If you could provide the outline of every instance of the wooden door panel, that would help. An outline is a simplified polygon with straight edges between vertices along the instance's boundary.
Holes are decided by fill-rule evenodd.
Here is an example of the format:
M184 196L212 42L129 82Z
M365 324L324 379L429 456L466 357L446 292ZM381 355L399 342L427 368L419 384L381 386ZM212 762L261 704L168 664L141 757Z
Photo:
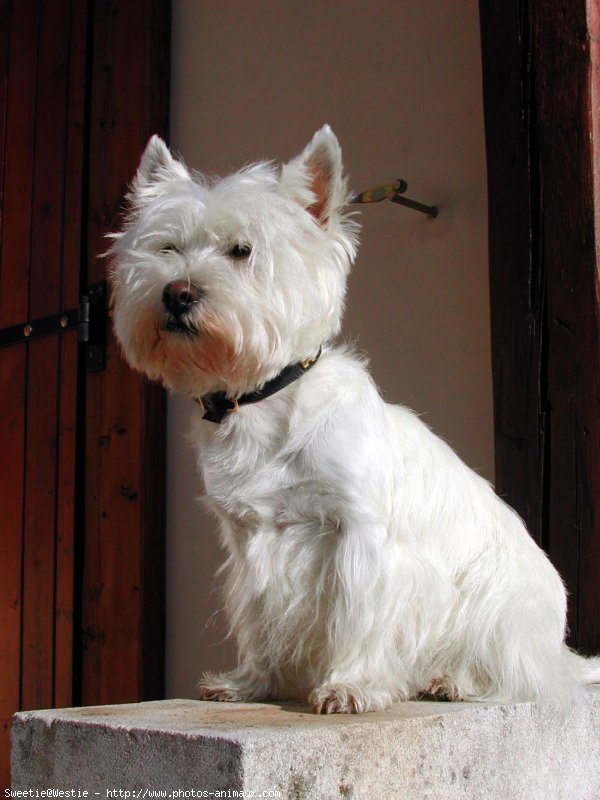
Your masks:
M74 627L76 623L75 612L77 604L75 596L76 583L75 568L75 529L78 511L77 500L77 490L81 491L82 480L78 479L77 443L78 420L77 396L78 392L77 367L79 358L77 332L73 330L61 336L59 359L59 380L57 444L57 504L55 546L54 645L54 665L53 706L58 707L69 707L75 702L76 690L74 683L74 649L78 639Z
M38 54L34 143L34 159L30 271L29 282L29 318L33 320L61 312L61 288L63 273L72 271L79 277L80 261L62 263L62 244L65 190L68 116L69 61L70 3L43 1L39 6L38 27Z
M84 422L81 411L81 358L77 332L73 330L62 335L60 340L57 445L57 499L55 581L56 586L55 603L54 704L59 707L79 702L79 660L76 652L79 646L79 619L76 614L80 603L75 593L80 588L80 581L76 574L77 563L76 550L82 546L83 509L81 502L83 495L83 455L81 451L81 432ZM82 256L84 208L87 92L88 26L88 2L80 1L71 4L69 51L69 88L66 106L67 122L65 134L63 222L61 247L63 263L78 267L62 271L60 309L70 309L78 307L85 264ZM75 537L79 526L79 542Z
M34 153L35 95L37 76L37 4L31 0L10 3L3 18L9 28L5 79L6 97L3 158L3 185L0 290L0 328L8 327L25 321L28 316L29 270L32 190Z
M25 452L26 472L23 529L23 563L22 672L21 705L23 709L45 708L53 706L53 651L55 531L56 499L56 430L58 375L58 335L34 341L27 345L14 345L28 348L26 441Z
M2 624L0 628L3 691L0 751L0 781L8 785L8 729L14 710L72 704L74 583L73 564L75 507L78 349L76 331L35 338L36 320L77 306L81 271L81 222L86 66L83 54L86 42L86 2L54 2L50 0L23 0L3 5L1 40L8 41L3 76L3 102L2 237L0 280L0 328L32 323L32 339L5 346L0 352L1 401L0 414L3 448L2 483Z
M22 600L21 567L25 422L25 397L26 355L24 347L0 348L0 440L2 444L2 456L0 460L0 484L2 495L2 513L0 543L0 768L0 788L8 785L8 761L7 756L10 744L10 717L20 706L20 641Z
M0 327L4 328L24 322L28 318L31 209L33 186L35 95L37 68L37 8L34 2L2 4L0 41L5 42L2 82L3 117L2 138L2 234L0 244ZM10 744L10 717L21 705L21 632L23 609L22 574L24 488L26 442L27 350L25 346L5 348L0 351L0 377L2 381L0 396L0 426L3 448L0 470L2 501L2 527L0 541L0 620L0 675L0 785L7 786L9 779L7 756Z
M28 343L26 478L23 536L23 573L22 672L21 706L26 710L54 706L55 615L58 491L59 382L61 347L58 334ZM71 3L44 0L38 4L37 76L35 98L34 150L28 319L33 320L61 312L63 274L73 273L79 278L80 260L63 262L62 253L67 143ZM77 353L66 351L76 365ZM66 587L59 587L64 596Z

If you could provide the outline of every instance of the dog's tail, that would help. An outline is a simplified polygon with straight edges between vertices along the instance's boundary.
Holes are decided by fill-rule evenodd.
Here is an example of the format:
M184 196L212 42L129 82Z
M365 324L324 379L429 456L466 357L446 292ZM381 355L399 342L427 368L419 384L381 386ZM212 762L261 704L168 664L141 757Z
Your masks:
M591 684L600 683L600 656L585 657L568 649L568 655L571 667L577 679L584 684Z

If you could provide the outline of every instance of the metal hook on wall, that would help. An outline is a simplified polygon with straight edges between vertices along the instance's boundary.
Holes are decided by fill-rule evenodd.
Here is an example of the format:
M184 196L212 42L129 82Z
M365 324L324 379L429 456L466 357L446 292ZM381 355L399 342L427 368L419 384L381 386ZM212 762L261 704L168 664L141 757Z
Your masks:
M398 179L391 184L380 185L367 190L358 194L351 199L349 203L368 203L379 202L386 199L425 214L432 219L438 216L438 210L437 206L430 206L403 196L409 186L404 179Z

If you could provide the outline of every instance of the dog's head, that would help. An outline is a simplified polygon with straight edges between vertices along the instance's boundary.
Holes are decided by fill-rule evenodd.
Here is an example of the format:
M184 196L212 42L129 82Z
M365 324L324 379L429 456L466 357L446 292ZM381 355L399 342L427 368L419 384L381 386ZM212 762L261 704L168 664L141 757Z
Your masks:
M358 227L342 213L347 197L339 143L327 125L318 132L302 153L279 169L271 163L258 163L217 182L189 172L183 163L173 157L159 136L149 141L130 192L128 217L110 248L115 330L129 364L174 390L198 394L223 389L234 395L255 389L290 364L314 355L322 344L338 332L341 320L347 275L356 251Z

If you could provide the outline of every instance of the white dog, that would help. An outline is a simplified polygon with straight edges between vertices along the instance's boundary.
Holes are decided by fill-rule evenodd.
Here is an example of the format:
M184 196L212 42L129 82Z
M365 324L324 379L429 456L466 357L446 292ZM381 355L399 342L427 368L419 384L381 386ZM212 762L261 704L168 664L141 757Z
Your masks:
M226 607L239 650L239 667L223 675L205 674L200 684L200 698L217 700L307 699L316 712L359 712L386 708L393 701L436 692L452 699L565 702L582 683L600 679L600 659L584 660L564 645L566 598L560 576L526 531L519 517L407 408L384 404L362 361L346 349L329 344L340 328L347 276L357 248L357 226L343 214L347 196L338 141L327 125L316 134L303 153L279 169L270 163L256 164L216 183L188 172L157 136L150 139L132 188L128 221L111 246L115 331L130 365L174 391L187 392L200 402L192 430L207 500L219 519L227 559L224 567Z

